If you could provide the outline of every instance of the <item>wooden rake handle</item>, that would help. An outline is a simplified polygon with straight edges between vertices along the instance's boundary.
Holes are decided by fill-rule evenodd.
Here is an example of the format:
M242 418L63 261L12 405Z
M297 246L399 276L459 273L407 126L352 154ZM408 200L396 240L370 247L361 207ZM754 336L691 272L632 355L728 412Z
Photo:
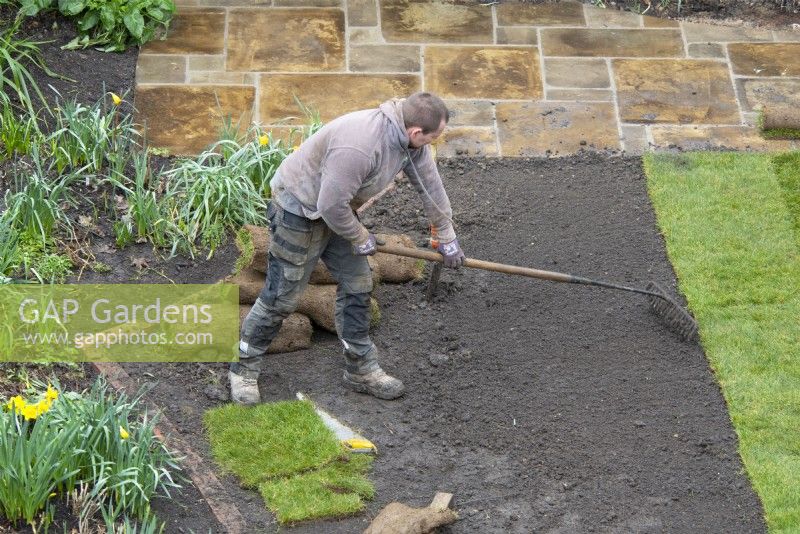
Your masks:
M518 275L560 282L575 282L575 277L567 274L499 263L469 258L466 258L463 265L467 267L502 273ZM422 249L413 249L404 247L388 245L377 245L378 252L442 263L443 259L442 255L433 251Z
M463 264L466 267L474 268L501 273L517 275L551 281L602 287L620 290L664 298L663 294L653 291L625 286L610 282L586 278L569 274L523 267L481 260L466 258ZM442 263L444 258L439 253L423 249L414 249L390 245L377 245L378 252Z

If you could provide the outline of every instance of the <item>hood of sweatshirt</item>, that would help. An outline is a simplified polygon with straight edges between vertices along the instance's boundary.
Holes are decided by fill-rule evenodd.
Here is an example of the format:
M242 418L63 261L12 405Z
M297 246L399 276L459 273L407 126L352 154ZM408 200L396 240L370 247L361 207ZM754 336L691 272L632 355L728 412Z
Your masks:
M396 146L404 151L408 150L409 139L404 124L404 120L402 110L402 105L403 99L393 99L382 103L379 107L380 111L390 120L391 127L388 133L390 141L390 143L398 145Z

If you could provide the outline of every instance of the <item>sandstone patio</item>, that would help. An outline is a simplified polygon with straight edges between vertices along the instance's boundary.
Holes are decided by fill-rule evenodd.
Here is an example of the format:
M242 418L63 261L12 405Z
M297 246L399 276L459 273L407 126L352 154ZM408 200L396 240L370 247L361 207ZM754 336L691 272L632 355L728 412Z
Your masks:
M217 139L225 116L244 126L254 121L279 133L305 121L294 99L318 110L324 120L418 90L434 91L445 99L454 113L439 149L439 155L516 156L566 155L582 150L613 150L634 154L671 147L770 150L797 148L796 142L762 140L756 126L759 108L774 103L800 105L800 32L707 25L667 20L575 3L541 4L508 3L485 5L475 3L423 0L180 0L167 40L150 43L142 48L137 67L135 104L151 145L165 147L175 154L195 154Z

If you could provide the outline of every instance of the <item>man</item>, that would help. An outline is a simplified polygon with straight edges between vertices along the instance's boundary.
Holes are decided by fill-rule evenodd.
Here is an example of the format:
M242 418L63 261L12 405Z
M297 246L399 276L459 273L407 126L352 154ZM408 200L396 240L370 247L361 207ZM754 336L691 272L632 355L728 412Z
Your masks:
M343 380L345 387L383 399L394 399L404 394L404 383L382 371L377 358L377 349L369 337L369 295L373 287L371 271L366 256L377 253L377 239L359 222L354 210L388 185L399 171L403 170L419 194L426 214L437 231L445 266L459 268L465 258L453 229L451 207L428 145L441 135L449 119L449 113L443 101L431 93L417 92L405 99L387 101L378 108L349 113L330 122L308 139L281 164L271 182L272 198L268 210L271 239L269 248L266 284L242 325L238 362L232 363L229 374L232 400L242 404L260 403L257 381L268 346L277 334L284 319L294 311L316 263L321 259L338 283L335 312L337 334L343 345L346 364Z

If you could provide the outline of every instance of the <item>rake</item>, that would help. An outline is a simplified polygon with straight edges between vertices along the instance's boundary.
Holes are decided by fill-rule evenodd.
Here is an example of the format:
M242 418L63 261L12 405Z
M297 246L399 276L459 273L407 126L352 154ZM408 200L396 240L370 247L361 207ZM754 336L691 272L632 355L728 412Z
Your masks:
M697 337L698 326L694 318L683 307L670 297L666 293L659 285L652 281L647 284L646 289L635 288L604 281L596 280L564 273L535 269L468 258L462 264L467 267L508 274L518 275L557 282L596 286L646 295L651 311L662 320L667 327L686 341L692 341ZM389 245L378 245L378 252L441 263L443 259L440 254L432 251Z

